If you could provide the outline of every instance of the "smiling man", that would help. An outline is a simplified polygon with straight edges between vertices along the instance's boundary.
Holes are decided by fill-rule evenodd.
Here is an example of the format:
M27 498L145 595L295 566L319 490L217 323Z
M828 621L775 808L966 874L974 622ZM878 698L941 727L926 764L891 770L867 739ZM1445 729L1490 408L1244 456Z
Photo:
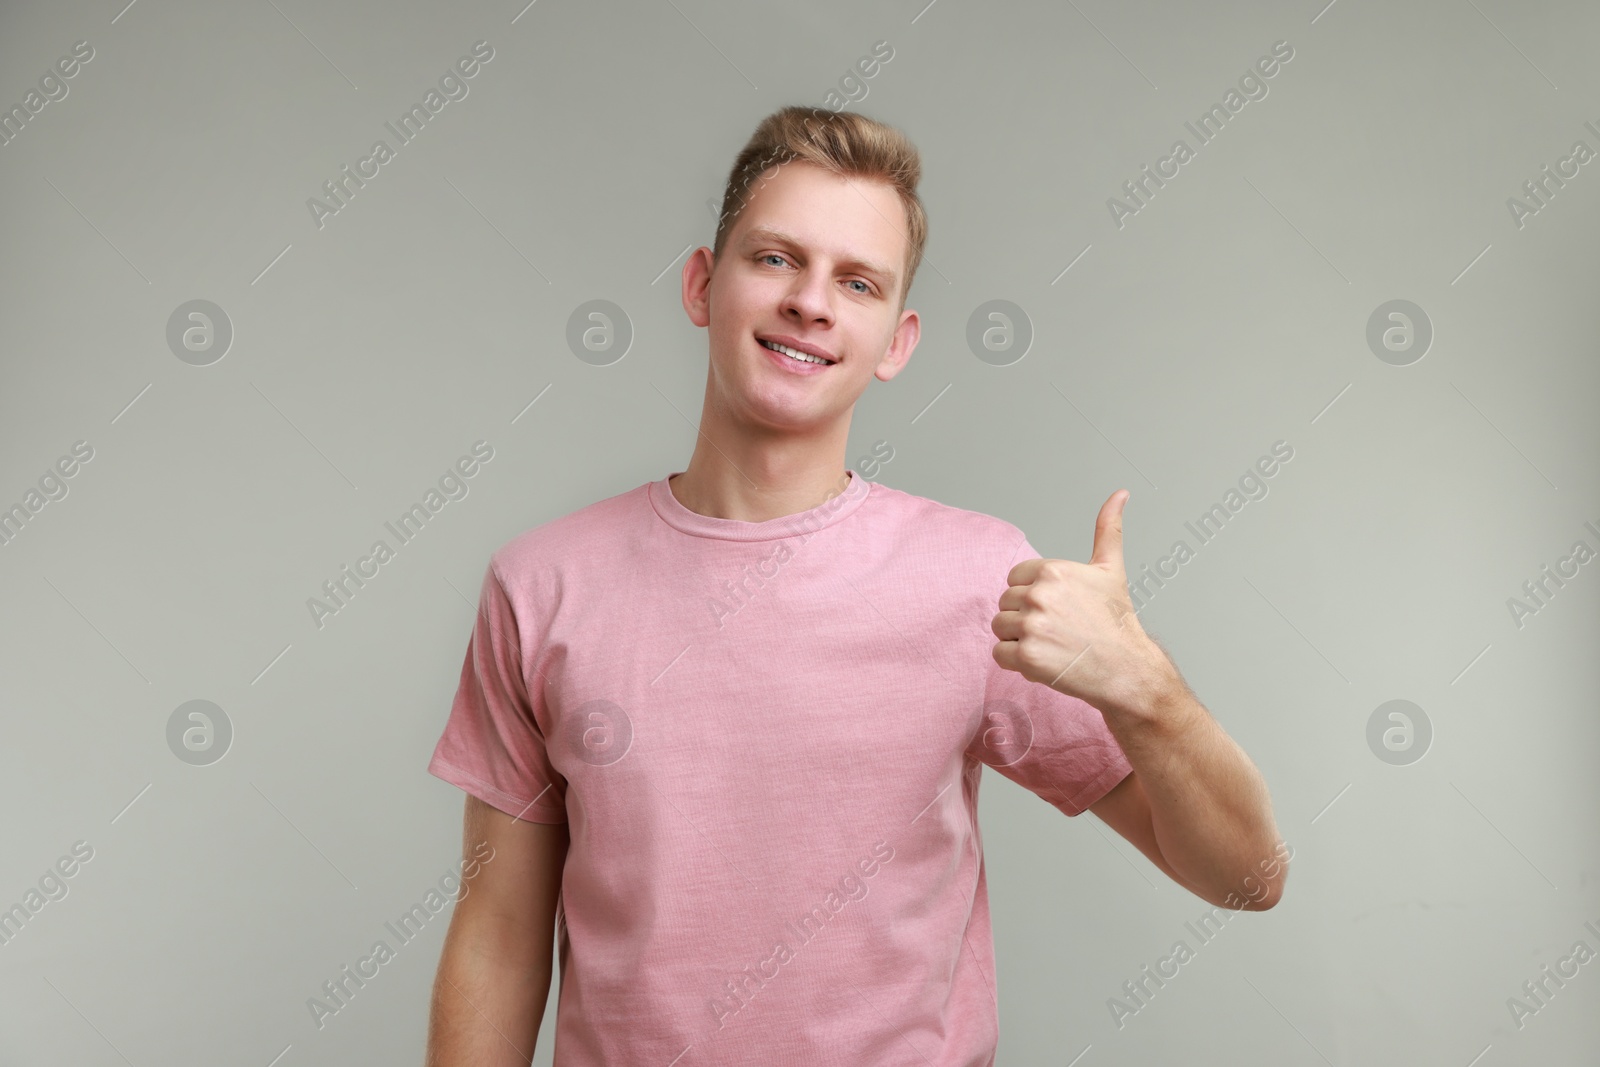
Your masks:
M709 362L699 436L686 468L522 533L492 554L453 707L428 769L467 792L464 852L486 840L495 850L454 912L435 983L429 1065L528 1064L559 954L555 1067L845 1064L968 1067L993 1064L999 1038L993 946L976 800L984 764L1072 816L1092 810L1178 883L1216 906L1260 910L1276 904L1288 873L1262 776L1195 698L1131 610L1121 555L1122 490L1100 509L1090 561L1041 560L1015 525L866 481L843 464L854 405L874 377L888 383L908 362L921 334L918 314L904 306L927 238L917 151L898 131L859 115L791 106L764 119L733 166L713 247L697 249L682 271L682 301L692 323L708 330Z

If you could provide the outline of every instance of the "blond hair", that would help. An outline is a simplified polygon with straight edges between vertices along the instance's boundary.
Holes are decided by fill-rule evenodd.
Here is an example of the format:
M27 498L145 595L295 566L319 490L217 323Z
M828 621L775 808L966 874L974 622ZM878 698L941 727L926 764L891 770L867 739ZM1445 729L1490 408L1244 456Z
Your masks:
M899 196L906 218L907 255L899 305L902 310L923 253L928 227L925 209L916 190L921 170L919 151L901 131L858 113L832 111L821 107L787 106L764 118L737 157L728 178L712 249L714 257L721 257L727 237L755 190L757 180L771 168L792 162L810 163L837 175L881 181L890 184Z

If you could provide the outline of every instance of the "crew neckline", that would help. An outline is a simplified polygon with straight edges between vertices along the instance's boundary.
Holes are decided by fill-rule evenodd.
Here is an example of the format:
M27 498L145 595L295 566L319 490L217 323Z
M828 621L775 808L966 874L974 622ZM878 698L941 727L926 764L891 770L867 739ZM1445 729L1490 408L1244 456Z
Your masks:
M689 535L735 541L758 541L779 539L802 534L809 534L836 524L859 508L869 495L871 483L848 467L849 485L836 496L808 510L759 522L706 516L691 510L676 498L669 485L670 479L686 471L673 472L648 485L648 498L658 516L671 527Z

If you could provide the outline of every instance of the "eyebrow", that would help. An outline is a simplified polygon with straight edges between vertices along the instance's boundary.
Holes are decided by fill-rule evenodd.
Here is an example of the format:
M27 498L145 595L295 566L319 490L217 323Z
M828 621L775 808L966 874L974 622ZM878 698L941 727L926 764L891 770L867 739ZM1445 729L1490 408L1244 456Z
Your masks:
M793 247L803 247L799 239L787 233L766 227L758 227L747 232L741 240L741 245L765 242L789 245ZM886 267L858 258L848 258L843 265L877 275L884 280L891 291L896 287L898 279L896 272Z

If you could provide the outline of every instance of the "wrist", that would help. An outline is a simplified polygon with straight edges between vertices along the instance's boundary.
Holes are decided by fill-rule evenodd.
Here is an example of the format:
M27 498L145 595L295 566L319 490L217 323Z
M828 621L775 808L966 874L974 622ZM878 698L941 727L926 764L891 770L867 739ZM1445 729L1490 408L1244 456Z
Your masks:
M1109 702L1110 708L1102 708L1130 726L1167 732L1180 732L1191 724L1201 710L1188 687L1171 663L1151 642L1153 655L1143 669L1130 673L1126 678L1122 692Z

